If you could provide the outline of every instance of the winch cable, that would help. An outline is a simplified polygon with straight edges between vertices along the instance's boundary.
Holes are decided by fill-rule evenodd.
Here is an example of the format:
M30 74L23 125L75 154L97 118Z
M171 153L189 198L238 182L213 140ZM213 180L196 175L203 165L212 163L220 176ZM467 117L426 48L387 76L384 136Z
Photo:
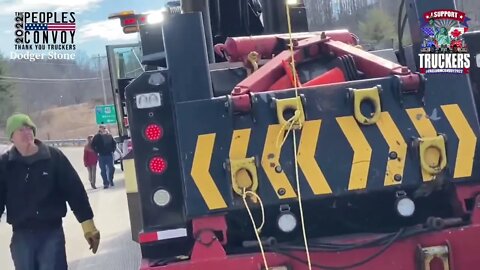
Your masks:
M380 245L384 243L393 237L396 233L395 231L394 233L390 233L382 235L373 239L369 239L364 241L351 243L346 243L324 242L311 240L309 244L310 250L325 252L332 252L345 251L360 248L370 247ZM290 244L286 243L285 243L275 245L281 249L301 250L302 247L294 243Z
M293 136L294 159L295 169L296 185L298 196L300 217L303 237L308 265L308 269L311 270L312 268L310 254L308 246L308 242L306 233L304 215L301 193L300 183L299 178L298 159L297 146L296 133L296 129L292 129L296 121L299 126L301 130L301 122L298 121L300 117L300 111L297 109L301 107L301 103L299 98L298 89L298 75L296 69L294 53L294 48L292 34L292 29L290 11L288 1L286 1L285 4L287 19L288 30L289 38L289 48L291 56L291 61L290 65L292 69L293 77L293 85L295 92L295 97L297 101L297 106L294 115L287 121L279 132L279 136L277 136L277 147L282 147L291 130ZM278 144L278 139L283 131L286 125L289 125L286 134L284 134L284 137L280 146ZM279 161L281 157L276 157Z
M320 248L313 243L310 245L311 250L323 252L336 252L334 253L361 248L369 248L379 246L383 246L380 250L366 258L353 264L344 266L328 266L316 264L312 264L314 268L326 270L345 270L360 266L369 262L382 254L397 241L418 235L436 230L435 229L416 225L411 227L403 228L396 232L388 233L377 238L367 241L359 243L339 243L323 242L324 246ZM277 244L266 249L269 251L277 253L306 264L308 263L299 257L290 253L291 251L302 250L302 247L288 244Z
M260 237L260 233L264 225L265 221L265 216L264 207L261 198L256 193L251 191L247 191L245 187L244 186L243 191L242 198L252 223L253 228L260 248L263 260L265 265L265 269L269 269L268 266L264 249ZM258 199L260 206L262 214L262 221L259 227L257 228L256 224L250 209L246 200L247 194L250 194Z
M329 266L317 264L310 264L315 268L325 270L345 270L357 267L367 263L384 253L386 251L395 243L395 241L399 240L405 230L404 227L397 232L384 244L382 248L373 254L366 258L358 262L349 265L339 266ZM307 265L308 262L294 255L289 253L289 249L282 248L278 247L273 247L269 250L283 255L292 259L300 262Z

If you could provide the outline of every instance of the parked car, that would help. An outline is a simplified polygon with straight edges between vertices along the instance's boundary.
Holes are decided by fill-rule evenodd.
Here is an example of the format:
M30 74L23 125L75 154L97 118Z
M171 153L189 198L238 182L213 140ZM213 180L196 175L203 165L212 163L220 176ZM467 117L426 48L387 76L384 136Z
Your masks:
M118 136L114 138L117 143L117 147L115 152L114 153L114 164L120 164L121 169L123 172L123 159L131 150L131 141L130 139L126 139L122 141L120 137Z

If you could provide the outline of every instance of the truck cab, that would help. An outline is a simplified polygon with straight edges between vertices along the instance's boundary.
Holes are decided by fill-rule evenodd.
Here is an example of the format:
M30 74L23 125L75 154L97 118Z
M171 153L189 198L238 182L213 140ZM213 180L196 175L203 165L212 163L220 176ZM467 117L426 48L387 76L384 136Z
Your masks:
M144 70L144 65L141 63L142 55L140 48L140 43L127 43L129 44L109 45L106 46L107 61L112 89L111 89L117 116L117 120L118 136L114 137L117 142L117 150L114 154L114 160L116 164L120 164L123 171L123 159L132 149L132 145L125 99L125 88L132 80L140 75Z

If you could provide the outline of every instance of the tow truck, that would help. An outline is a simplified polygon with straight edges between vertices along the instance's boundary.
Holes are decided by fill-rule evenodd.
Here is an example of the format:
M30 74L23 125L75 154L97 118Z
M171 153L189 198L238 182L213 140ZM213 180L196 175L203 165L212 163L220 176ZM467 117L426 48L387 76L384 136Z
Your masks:
M225 1L183 0L180 12L171 12L158 27L138 23L132 29L155 30L157 34L143 36L142 45L154 40L157 65L132 80L125 88L127 114L133 148L126 176L130 202L137 201L136 207L130 207L131 219L141 224L137 238L142 252L141 270L183 270L208 269L257 270L261 269L292 270L316 269L463 270L477 269L480 264L480 176L478 145L480 127L478 119L479 65L471 65L470 74L422 74L418 72L418 56L422 43L419 20L426 11L438 9L455 9L455 3L449 0L429 1L404 0L401 5L400 19L410 24L413 45L397 50L365 51L360 48L357 36L347 30L269 32L275 28L294 29L290 14L292 7L281 1L238 1L234 14L241 19L234 25L218 24L235 16L225 13ZM480 54L480 32L464 34L472 59ZM264 33L254 34L249 19L263 15ZM218 29L231 29L230 34Z

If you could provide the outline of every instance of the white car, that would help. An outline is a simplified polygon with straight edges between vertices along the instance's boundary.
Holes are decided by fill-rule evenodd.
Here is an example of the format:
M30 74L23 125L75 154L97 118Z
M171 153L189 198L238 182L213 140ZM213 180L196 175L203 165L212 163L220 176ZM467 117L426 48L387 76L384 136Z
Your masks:
M131 150L131 139L126 139L121 142L119 137L116 137L115 139L117 143L117 147L115 152L114 153L114 164L120 164L122 170L123 172L123 159Z

